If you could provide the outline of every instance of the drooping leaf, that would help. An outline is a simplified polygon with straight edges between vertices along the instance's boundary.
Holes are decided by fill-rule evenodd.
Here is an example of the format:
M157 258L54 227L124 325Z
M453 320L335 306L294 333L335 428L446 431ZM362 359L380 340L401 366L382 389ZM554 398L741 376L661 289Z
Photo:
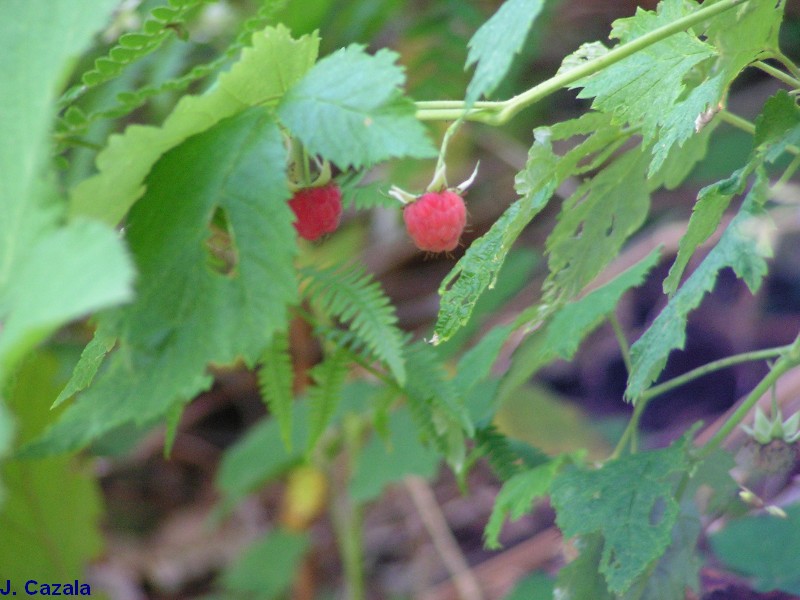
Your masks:
M759 169L756 179L737 216L733 219L717 244L672 298L648 329L631 348L632 369L629 376L626 397L634 402L660 374L672 349L682 349L685 342L685 330L688 314L698 306L705 295L713 289L719 270L730 266L738 276L743 279L752 292L756 291L767 271L765 257L772 255L764 230L765 225L762 206L768 194L768 182L763 170Z
M12 583L12 593L18 596L26 595L23 587L27 578L35 578L41 582L53 582L85 578L88 562L99 553L103 544L99 529L102 507L100 491L89 470L81 467L74 458L62 456L33 461L11 459L0 468L5 487L5 501L0 511L0 527L3 532L3 541L0 545L0 564ZM25 443L40 433L57 415L49 409L64 380L59 376L61 366L54 354L38 351L22 362L13 383L9 386L8 405L15 413L18 430L18 443Z
M576 192L565 201L558 223L547 239L548 262L551 274L546 285L554 287L560 295L571 298L578 294L617 254L626 240L641 226L649 211L649 194L645 176L646 158L638 149L627 152L590 180L580 186Z
M567 455L561 455L538 467L516 474L504 483L497 497L484 533L486 546L491 549L500 549L499 537L502 525L507 516L513 520L517 520L530 511L534 500L546 496L557 473L561 470L568 459Z
M642 284L646 276L658 262L661 252L657 249L643 259L601 287L580 299L565 305L556 312L545 328L531 334L519 347L514 354L512 366L505 375L498 394L499 402L503 402L505 398L534 375L539 369L557 358L568 360L572 358L585 337L598 327L619 302L623 294L632 288Z
M515 55L520 51L534 22L544 6L544 0L506 0L492 17L481 26L468 43L469 51L465 68L478 64L473 77L467 88L466 101L468 105L473 103L483 95L490 95L505 76Z
M358 462L348 486L350 495L356 502L367 502L378 497L386 485L399 481L409 475L416 475L428 479L436 474L440 460L439 454L420 443L416 433L417 429L406 408L401 408L391 413L388 418L388 430L386 436L373 435L359 454Z
M347 352L341 349L337 349L311 370L311 376L315 383L309 390L307 401L310 405L311 409L309 416L309 436L306 449L312 450L327 426L330 424L342 398L342 391L349 366L349 357Z
M715 553L723 563L733 570L753 579L757 590L765 592L775 589L782 590L790 594L800 594L800 505L796 504L785 509L788 519L783 519L769 515L752 516L731 522L722 530L711 536L711 544Z
M348 267L336 266L327 269L307 268L302 271L303 283L307 286L303 294L320 305L323 312L346 323L357 337L358 346L367 348L377 358L388 366L392 374L401 386L405 383L406 371L403 355L403 333L397 328L397 318L393 307L381 289L379 284L359 265L353 265Z
M603 575L611 592L623 595L636 578L640 576L650 564L664 554L671 541L673 528L678 518L679 506L673 496L675 485L675 474L688 469L685 440L668 448L629 455L607 463L598 470L566 469L557 476L551 485L551 499L557 511L557 523L567 537L600 533L604 540L598 569Z
M280 597L290 586L294 579L301 560L310 547L310 540L307 534L278 530L274 530L252 545L225 570L220 581L222 587L228 597L245 597L260 600L272 600Z
M127 221L126 236L140 272L136 302L110 317L120 347L107 360L108 366L65 412L61 420L27 451L40 454L75 449L125 422L146 423L159 419L209 386L212 378L205 370L209 363L228 364L241 357L252 366L269 343L274 332L286 329L286 305L297 300L296 281L292 262L296 247L284 171L285 151L277 125L265 110L253 109L192 138L162 158L149 176L147 194L132 210ZM218 207L227 214L238 259L232 274L212 271L205 243L210 234L209 225Z
M321 155L344 169L349 167L360 168L391 158L404 157L425 158L435 156L436 152L427 137L424 128L416 118L414 104L401 96L400 87L406 79L403 70L396 64L397 54L384 48L373 56L365 53L362 46L352 45L321 59L284 97L277 110L280 119L310 152Z
M700 191L685 233L680 240L677 256L663 285L664 293L673 295L677 289L686 266L697 248L713 234L721 221L723 215L733 197L743 191L748 176L752 169L744 166L728 178L705 187Z
M588 113L579 118L547 127L537 128L534 132L535 142L529 151L526 168L516 175L515 188L521 198L509 207L484 236L475 241L443 281L439 290L442 299L432 343L446 342L469 321L476 303L486 290L494 287L498 275L512 246L524 228L546 205L558 185L569 176L597 166L597 161L603 161L608 151L628 138L601 113ZM553 152L552 141L568 139L578 135L587 136L583 141L560 157Z
M274 336L272 342L265 350L259 360L258 382L260 392L270 411L279 424L281 436L288 451L291 451L292 415L294 372L291 357L289 353L289 341L288 334L284 332L277 332Z
M192 136L207 130L223 119L230 117L252 106L277 103L289 87L303 76L316 60L319 41L317 35L308 35L294 41L286 27L278 26L254 34L252 40L253 46L244 51L239 61L219 77L217 83L201 96L184 96L160 127L153 126L131 125L123 134L110 136L108 145L97 157L98 173L80 183L71 192L70 215L92 216L115 226L131 207L145 192L147 174L160 157Z

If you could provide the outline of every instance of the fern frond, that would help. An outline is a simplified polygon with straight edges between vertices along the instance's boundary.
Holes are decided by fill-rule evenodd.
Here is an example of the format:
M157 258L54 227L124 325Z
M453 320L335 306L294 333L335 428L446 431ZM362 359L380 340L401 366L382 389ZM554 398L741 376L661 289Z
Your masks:
M372 352L376 358L386 364L394 377L402 386L406 379L406 370L403 354L403 333L396 325L397 319L394 309L376 281L358 265L348 267L336 267L325 269L306 268L301 271L303 293L306 298L311 298L318 303L324 313L348 324L351 330L362 344Z
M138 31L123 34L112 48L103 56L96 59L93 68L83 74L81 78L81 83L74 86L65 92L58 103L62 106L72 103L89 89L116 78L130 65L157 50L167 38L176 33L185 21L190 10L211 0L170 0L171 6L161 6L153 8Z
M307 400L310 404L308 450L313 449L325 429L329 424L341 400L341 395L349 365L348 352L337 349L327 356L323 362L315 366L310 372L315 384L309 390Z
M500 480L505 482L522 470L519 462L519 458L513 450L507 437L500 432L493 424L476 431L477 448L485 455L490 466Z
M152 97L171 91L182 91L188 88L191 84L216 72L229 62L242 48L249 44L253 33L266 27L275 12L275 5L280 3L266 1L259 9L255 16L244 22L236 39L220 56L206 63L194 66L190 71L178 77L169 79L158 84L146 86L133 91L120 92L116 97L118 104L110 108L93 112L87 114L75 105L68 106L89 89L119 75L124 67L154 51L162 44L163 38L154 46L147 45L147 51L125 63L115 75L89 85L85 81L65 92L59 102L60 109L69 106L64 115L56 124L56 130L60 139L65 140L83 134L90 125L99 120L124 117L143 105ZM126 48L135 44L143 44L142 39L147 36L140 32L125 34L120 37L119 43ZM169 22L170 27L164 31L164 40L171 30L174 22ZM187 0L194 5L209 0ZM116 49L117 47L110 49L109 54Z
M260 367L258 371L258 382L260 394L279 425L282 438L286 447L287 451L291 451L293 384L294 375L292 361L289 352L289 344L288 333L280 332L274 336L271 345L265 349L260 359Z
M465 454L464 434L473 435L473 426L450 380L446 378L443 366L434 349L426 343L418 342L408 348L407 357L407 368L415 375L406 382L405 390L411 414L424 437L428 438L458 472L464 464Z

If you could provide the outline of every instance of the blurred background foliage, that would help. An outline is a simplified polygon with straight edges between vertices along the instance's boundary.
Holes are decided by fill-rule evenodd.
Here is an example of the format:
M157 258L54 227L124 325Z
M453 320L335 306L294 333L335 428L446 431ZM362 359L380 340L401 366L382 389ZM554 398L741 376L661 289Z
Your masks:
M119 431L94 445L97 491L78 483L84 507L77 517L101 524L106 546L88 573L111 598L201 598L215 589L221 598L269 597L255 592L291 593L293 598L334 598L341 585L341 564L333 537L334 524L313 514L296 531L287 526L281 500L293 484L320 498L327 493L314 478L276 481L245 501L216 530L207 527L217 496L213 482L223 453L266 415L253 374L241 369L219 370L216 385L188 407L169 460L162 457L163 428ZM461 99L471 74L463 70L469 37L500 7L500 0L230 0L200 3L185 25L179 24L158 50L108 83L92 88L76 103L86 114L116 109L119 94L161 84L217 59L237 38L245 21L260 13L269 22L284 22L296 36L319 29L322 56L352 43L398 51L408 73L408 93L416 100ZM428 337L438 307L438 284L464 250L436 259L421 256L404 236L399 210L384 196L392 183L417 192L431 179L434 162L399 161L376 168L350 189L356 206L376 206L368 211L348 210L343 229L320 245L305 247L300 263L358 257L378 278L396 305L402 327L419 337ZM552 452L583 446L603 455L624 420L624 370L611 330L600 329L571 364L555 364L501 410L495 425L515 437ZM747 299L735 279L722 276L715 295L691 318L689 347L669 361L665 379L727 354L784 343L800 323L800 257L794 248L800 229L787 222L782 229L775 270L758 300ZM368 442L367 466L354 482L356 496L368 500L363 531L369 598L454 598L453 584L426 532L419 505L410 505L404 488L381 489L382 478L369 474L385 463L376 438ZM439 509L490 598L502 598L525 572L550 568L561 559L550 532L552 515L546 506L506 528L506 551L491 553L482 548L482 532L498 483L487 468L478 468L462 483L443 470L431 478ZM463 181L480 161L480 174L468 197L470 220L463 247L485 232L514 198L513 178L524 164L533 128L575 116L588 105L566 90L529 109L500 129L468 123L453 141L449 158L451 183ZM556 0L548 4L495 98L508 98L555 74L562 58L586 41L605 40L613 20L656 5L652 0ZM548 209L527 229L507 265L495 296L482 301L469 328L440 350L453 358L490 325L507 320L536 299L546 270L541 257L542 241L553 225L555 209ZM199 93L214 82L216 70L180 89L158 93L125 117L96 119L78 139L63 139L62 182L68 188L93 172L96 153L111 135L134 123L161 123L184 92ZM697 417L712 418L728 406L764 371L753 365L698 382L656 405L644 421L657 441ZM708 157L681 189L658 195L644 235L662 235L669 224L687 218L699 187L729 174L751 149L751 137L722 124L714 133ZM54 396L91 332L86 323L63 330L48 347L27 362L17 383L44 398ZM111 24L73 71L83 73L125 32L136 30L161 0L123 0ZM747 73L731 92L730 108L751 119L776 86L761 72ZM663 272L656 272L650 283L626 299L620 319L636 333L657 310ZM392 424L387 435L415 472L430 478L436 471L433 459L420 449L405 420ZM292 332L293 359L300 378L319 360L320 348L311 331L298 324ZM800 6L790 2L781 47L796 60L800 57ZM546 598L553 583L540 573L520 582L509 598ZM263 570L274 552L286 552L278 568ZM430 126L432 138L441 139L444 124ZM297 459L287 458L275 472L285 472ZM97 540L88 535L82 542L96 550ZM727 326L732 310L740 325ZM258 535L281 522L266 539ZM31 369L39 371L39 383L31 381ZM55 461L47 469L67 468ZM3 510L21 510L11 502ZM221 61L222 70L236 57Z

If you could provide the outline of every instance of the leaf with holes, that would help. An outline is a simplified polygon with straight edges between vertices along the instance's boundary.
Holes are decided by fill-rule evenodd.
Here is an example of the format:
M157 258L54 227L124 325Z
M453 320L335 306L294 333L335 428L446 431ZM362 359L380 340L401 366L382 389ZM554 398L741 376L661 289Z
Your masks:
M594 470L567 468L554 479L551 489L551 498L557 512L557 523L566 537L601 534L604 540L598 569L603 575L612 593L624 594L636 578L644 572L650 564L664 554L671 541L673 528L678 519L679 507L673 496L676 484L675 474L687 470L686 440L682 440L669 448L630 455L608 462L602 468Z

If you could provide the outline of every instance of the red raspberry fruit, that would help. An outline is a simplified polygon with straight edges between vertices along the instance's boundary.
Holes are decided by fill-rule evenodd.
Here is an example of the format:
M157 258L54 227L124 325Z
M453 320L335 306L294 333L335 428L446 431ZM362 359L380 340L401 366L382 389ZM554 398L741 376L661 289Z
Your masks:
M446 190L439 192L429 192L424 194L404 208L403 215L407 231L417 247L421 250L438 253L451 251L456 248L466 223L466 209L463 199L454 192Z
M306 240L313 241L325 234L335 231L338 226L342 212L341 191L337 184L331 183L323 186L299 189L288 202L296 217L294 225L299 235Z

